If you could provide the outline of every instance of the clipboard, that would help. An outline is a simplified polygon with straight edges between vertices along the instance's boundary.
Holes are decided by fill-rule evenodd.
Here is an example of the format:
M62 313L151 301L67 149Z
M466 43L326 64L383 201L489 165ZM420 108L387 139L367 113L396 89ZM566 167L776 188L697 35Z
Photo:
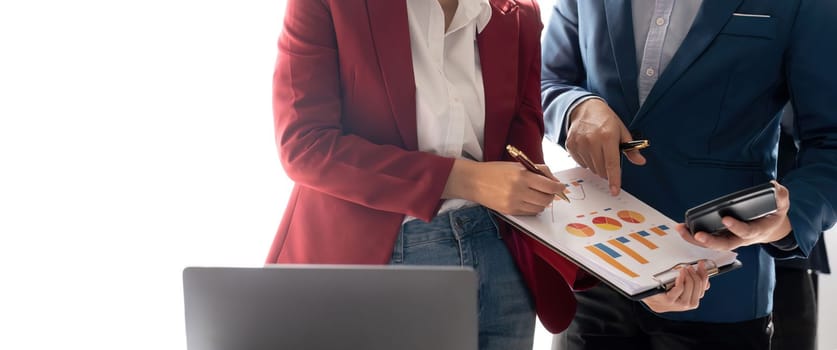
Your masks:
M676 271L681 265L695 265L701 260L695 260L677 264L655 274L659 284L646 290L631 294L626 291L602 276L596 269L581 263L576 259L550 244L544 241L544 239L533 233L528 231L517 224L506 216L497 212L491 211L494 215L512 226L519 231L525 234L553 252L572 262L587 273L593 276L625 297L632 300L639 301L644 298L668 291L674 284L674 280L677 274ZM726 265L718 266L713 260L707 259L700 259L713 266L711 270L708 264L707 266L710 278L735 270L744 265L737 259ZM666 276L666 274L673 274L673 277Z
M610 196L608 183L585 168L575 168L553 173L561 182L568 185L568 195L573 201L558 201L537 216L518 216L493 213L498 217L526 235L551 252L571 261L585 271L629 299L637 300L666 291L672 287L680 267L697 263L702 260L709 262L710 278L742 267L734 252L719 252L696 246L684 240L671 228L677 223L623 190L617 198Z

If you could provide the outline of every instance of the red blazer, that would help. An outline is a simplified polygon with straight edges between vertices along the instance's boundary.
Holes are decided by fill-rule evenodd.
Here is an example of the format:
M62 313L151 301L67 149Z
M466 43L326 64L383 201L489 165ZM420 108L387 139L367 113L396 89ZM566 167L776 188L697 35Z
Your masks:
M295 185L266 263L385 264L389 261L398 232L406 214L428 221L437 213L442 193L454 160L417 151L415 88L406 5L404 0L289 0L274 77L274 108L276 135L282 166ZM515 144L537 161L542 161L541 140L544 132L540 101L540 16L534 0L491 0L492 18L477 40L485 88L486 114L484 142L485 161L506 159L505 144ZM534 296L540 317L549 330L556 332L565 329L575 311L575 300L565 279L574 282L579 277L576 266L547 251L535 251L540 248L522 234L503 228L505 240Z

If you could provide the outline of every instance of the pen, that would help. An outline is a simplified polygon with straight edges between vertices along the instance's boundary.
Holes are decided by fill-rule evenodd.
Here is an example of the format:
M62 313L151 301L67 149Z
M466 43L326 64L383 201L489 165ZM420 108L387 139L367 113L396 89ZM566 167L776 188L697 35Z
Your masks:
M548 178L550 177L541 170L521 151L515 147L511 145L507 145L506 149L510 156L525 167L528 170L532 172ZM555 194L555 195L564 200L571 202L564 192L560 192Z
M620 151L629 151L638 150L646 148L650 146L650 144L648 140L643 139L641 140L635 140L619 144Z

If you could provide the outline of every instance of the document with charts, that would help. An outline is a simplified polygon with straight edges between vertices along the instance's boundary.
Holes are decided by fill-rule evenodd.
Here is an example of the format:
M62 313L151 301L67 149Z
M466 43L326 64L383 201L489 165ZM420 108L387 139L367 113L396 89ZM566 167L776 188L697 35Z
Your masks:
M709 263L706 268L714 266L711 275L741 266L734 252L720 252L700 247L687 242L674 229L675 222L623 190L617 197L610 196L607 181L583 168L574 168L555 173L556 178L568 186L565 192L571 202L555 201L552 207L535 216L500 215L504 219L555 251L569 259L632 299L638 299L664 291L669 287L677 275L679 266L705 260Z

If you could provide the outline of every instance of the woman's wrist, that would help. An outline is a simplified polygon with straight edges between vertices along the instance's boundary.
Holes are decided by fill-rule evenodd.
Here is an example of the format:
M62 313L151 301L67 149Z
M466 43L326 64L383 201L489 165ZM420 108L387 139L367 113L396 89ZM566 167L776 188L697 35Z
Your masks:
M456 159L450 173L442 195L442 199L450 199L455 198L474 201L477 188L474 178L478 173L477 168L480 166L478 162L466 159Z

